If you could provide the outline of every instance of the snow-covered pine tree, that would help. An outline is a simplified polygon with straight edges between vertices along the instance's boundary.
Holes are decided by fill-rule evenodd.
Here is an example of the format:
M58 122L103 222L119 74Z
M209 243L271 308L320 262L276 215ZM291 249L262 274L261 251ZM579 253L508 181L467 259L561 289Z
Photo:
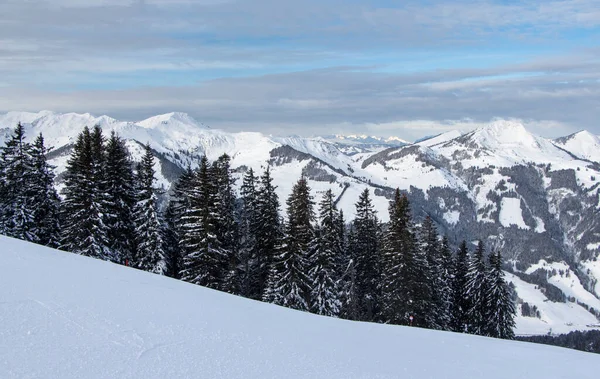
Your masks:
M129 153L124 141L113 131L106 144L106 155L104 167L105 202L103 209L104 222L107 228L109 245L115 256L115 262L133 264L135 255L135 229L133 211L136 201L134 177L132 164Z
M467 276L466 291L465 295L469 302L470 307L468 311L468 326L467 331L473 334L482 335L486 334L487 297L489 288L487 270L485 259L485 247L483 241L479 241L478 246L471 258L469 265Z
M144 154L137 168L136 183L136 204L134 209L135 237L136 246L135 250L136 254L134 262L134 266L143 270L165 275L167 270L163 242L163 235L162 224L158 209L156 190L154 186L155 179L154 162L154 156L148 143L144 148Z
M268 300L280 305L299 310L309 310L311 285L308 274L309 266L309 257L314 249L315 233L313 225L314 217L313 202L307 180L303 177L295 184L287 201L288 220L283 244L274 261L269 279L271 287L267 291Z
M340 269L338 266L339 260L343 253L342 248L342 243L339 224L339 213L335 206L333 193L330 188L324 195L320 203L319 217L320 223L318 230L318 242L316 248L309 257L310 263L309 277L312 284L310 310L315 313L328 316L339 316L341 304L339 295L340 290L338 284Z
M486 307L487 311L486 318L486 335L493 337L507 339L513 339L515 323L514 318L516 313L515 306L511 297L510 290L504 278L504 273L501 267L502 259L499 251L496 253L491 253L489 257L488 286L488 292L486 298Z
M1 199L0 217L2 233L15 238L38 243L40 237L36 234L35 219L35 211L31 186L34 169L34 164L31 154L31 148L29 143L25 142L25 136L24 127L19 123L2 149L0 165L0 171L2 182L0 187Z
M103 186L100 182L102 176L100 171L101 167L100 149L102 144L98 140L98 133L96 133L95 146L89 128L85 127L79 135L67 164L63 192L64 198L61 211L61 249L79 254L112 261L113 257L108 244L107 229L102 218L104 199Z
M421 325L425 324L427 309L423 309L424 305L420 286L424 278L418 278L421 273L418 267L418 258L416 252L416 242L411 218L408 198L397 189L394 198L390 203L390 220L384 242L382 264L382 317L384 322L395 324L408 324L411 315L414 319L413 325Z
M223 279L221 290L231 293L239 294L240 290L240 263L238 237L238 226L235 215L235 209L236 197L233 189L235 182L231 175L230 158L226 153L217 159L212 165L211 170L214 186L214 219L216 239L220 242L221 253L225 258L224 264L222 268L223 273Z
M208 159L203 156L190 184L189 193L189 206L183 210L180 220L181 225L180 234L180 246L182 250L183 260L182 280L215 289L221 289L226 272L224 268L228 263L228 258L221 249L221 244L216 235L216 211L214 206L216 202L216 190L209 166Z
M425 274L427 288L430 292L431 301L426 318L426 323L428 327L435 329L446 329L448 322L448 311L443 298L444 292L447 288L443 274L443 267L449 262L444 262L441 253L441 246L436 228L431 217L427 216L424 220L419 230L419 243L420 253L423 254L428 266L424 267L429 271Z
M283 244L284 228L279 214L280 206L279 199L274 185L269 166L267 166L261 176L256 196L256 212L257 212L255 229L256 279L255 287L252 292L257 299L261 297L270 303L272 298L267 293L267 289L272 288L273 285L271 272L275 261L275 257L279 254L279 249Z
M469 253L466 241L463 240L460 245L455 258L453 266L452 295L451 319L450 326L451 330L462 333L467 332L467 329L470 322L469 315L469 310L471 307L468 296L466 296L469 267Z
M182 278L184 268L183 261L183 253L182 242L184 226L182 218L191 206L191 199L195 177L194 172L189 165L174 184L172 194L164 216L166 228L165 231L165 251L168 256L171 256L169 252L176 252L175 261L177 264L173 266L172 270L178 270L169 275L179 279Z
M354 320L358 320L358 303L356 293L356 273L355 264L349 248L349 241L350 237L347 231L347 227L343 211L339 210L338 214L337 225L339 238L341 242L341 252L340 256L336 258L338 273L338 287L340 303L340 310L339 317Z
M447 236L444 236L441 243L439 255L440 259L439 276L439 283L440 287L437 292L438 296L440 296L439 301L443 315L441 313L438 319L439 319L443 330L452 330L452 312L453 292L452 285L454 278L454 260Z
M181 251L179 245L179 238L180 238L177 225L177 217L173 202L169 202L165 210L162 218L163 222L162 231L163 229L163 248L165 256L165 275L176 279L180 279L180 274L182 263Z
M369 190L365 189L361 194L356 205L356 215L352 225L352 232L350 235L350 242L349 246L350 254L354 263L354 268L356 275L356 296L358 304L358 319L365 321L374 321L380 309L380 285L381 281L379 241L379 224L374 206L370 198Z
M240 267L239 271L240 295L255 299L262 299L262 292L258 287L258 264L256 246L257 246L256 239L257 219L258 215L257 208L257 179L251 167L244 175L240 190L241 196L241 206L239 212L239 247Z
M31 147L31 155L33 162L33 170L30 187L33 198L34 215L35 233L37 237L37 243L52 247L58 247L60 240L60 224L59 217L60 201L54 185L54 177L53 167L48 164L47 159L47 150L41 133L35 140Z

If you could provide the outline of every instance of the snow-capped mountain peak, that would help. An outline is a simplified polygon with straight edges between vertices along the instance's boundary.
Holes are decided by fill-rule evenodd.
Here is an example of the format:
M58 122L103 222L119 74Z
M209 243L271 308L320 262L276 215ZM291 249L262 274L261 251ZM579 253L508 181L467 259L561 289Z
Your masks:
M522 123L510 120L497 120L476 130L471 138L484 148L494 149L503 145L520 145L532 148L536 148L539 147L539 142L537 138L527 131Z
M152 129L159 127L163 125L180 126L188 126L200 128L204 129L208 129L208 126L205 125L196 120L187 113L179 112L172 112L165 114L154 116L138 122L136 124L141 126L145 128Z
M553 141L556 145L580 158L600 162L600 137L591 133L587 130L583 130L565 137L559 138Z

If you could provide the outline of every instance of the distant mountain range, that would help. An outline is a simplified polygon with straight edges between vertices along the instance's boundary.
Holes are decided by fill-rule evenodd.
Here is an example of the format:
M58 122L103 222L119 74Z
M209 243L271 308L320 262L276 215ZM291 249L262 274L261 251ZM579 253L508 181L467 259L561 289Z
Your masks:
M600 312L600 137L586 131L553 140L533 135L520 123L512 121L496 121L468 133L452 131L412 143L397 137L385 138L362 135L332 135L309 137L277 137L247 132L234 133L211 129L184 113L168 113L137 122L122 122L106 116L96 117L89 114L60 114L46 111L38 113L10 112L0 116L0 141L7 137L18 122L25 124L27 136L32 139L41 132L52 149L49 156L56 167L58 188L73 143L84 126L99 125L107 134L114 130L125 139L134 159L141 158L142 146L148 142L156 154L156 167L160 185L167 190L185 167L197 165L200 156L206 154L211 161L226 152L232 157L232 166L238 178L250 167L260 172L265 166L270 165L282 205L301 174L307 177L315 197L331 188L337 197L337 204L351 220L359 193L366 188L373 190L375 206L382 221L387 221L388 200L396 187L408 192L413 212L418 220L429 214L451 241L484 239L489 249L501 249L511 273L510 279L516 286L521 308L539 310L539 317L522 316L517 319L518 330L523 333L540 334L583 329L598 322L595 315Z

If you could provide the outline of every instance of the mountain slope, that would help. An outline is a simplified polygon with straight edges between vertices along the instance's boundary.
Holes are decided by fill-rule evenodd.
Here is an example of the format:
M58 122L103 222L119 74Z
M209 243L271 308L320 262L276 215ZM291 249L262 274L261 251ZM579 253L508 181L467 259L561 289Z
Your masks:
M584 130L574 134L554 140L554 143L558 146L578 157L596 162L600 162L600 137Z
M600 362L600 356L554 347L412 328L352 322L317 316L260 303L109 263L41 247L0 236L3 251L0 255L0 266L6 268L0 278L0 318L2 342L0 346L0 370L5 378L286 378L477 378L592 378Z

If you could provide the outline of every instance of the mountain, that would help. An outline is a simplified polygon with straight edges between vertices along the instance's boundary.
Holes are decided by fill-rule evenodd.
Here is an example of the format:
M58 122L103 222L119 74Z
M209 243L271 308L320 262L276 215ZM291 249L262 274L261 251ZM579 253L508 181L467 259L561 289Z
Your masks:
M473 247L478 239L484 240L489 250L501 250L513 279L531 284L518 286L519 312L529 314L527 309L535 306L541 313L527 320L531 330L540 333L584 329L600 315L600 225L600 163L584 152L592 150L589 135L580 133L553 141L532 134L519 122L502 120L496 121L468 133L449 132L411 144L401 145L387 144L369 145L373 141L364 136L328 137L277 137L254 133L233 133L212 129L183 113L170 113L135 122L122 122L106 116L96 117L88 114L26 113L11 112L0 117L0 140L9 134L17 121L23 122L30 139L42 131L48 145L54 147L49 155L58 175L57 184L59 188L73 141L85 125L99 125L107 134L114 130L125 139L134 159L140 159L143 144L149 143L157 156L155 164L160 184L166 191L186 166L195 166L204 153L212 160L224 153L230 154L237 181L249 167L260 173L269 164L282 206L299 176L306 176L316 200L328 189L332 190L347 219L352 220L358 195L366 188L371 190L379 218L384 222L388 220L388 202L396 187L408 193L415 221L430 215L440 231L456 245L465 238Z
M596 162L600 162L600 137L584 130L564 137L553 140L555 144L574 155L580 158Z
M2 327L0 370L5 378L261 378L390 378L407 377L430 378L513 378L526 376L533 379L567 377L592 378L600 362L598 355L549 346L407 327L346 321L305 313L242 298L119 265L59 251L0 236L3 251L0 255L0 266L6 269L0 277L0 304Z

